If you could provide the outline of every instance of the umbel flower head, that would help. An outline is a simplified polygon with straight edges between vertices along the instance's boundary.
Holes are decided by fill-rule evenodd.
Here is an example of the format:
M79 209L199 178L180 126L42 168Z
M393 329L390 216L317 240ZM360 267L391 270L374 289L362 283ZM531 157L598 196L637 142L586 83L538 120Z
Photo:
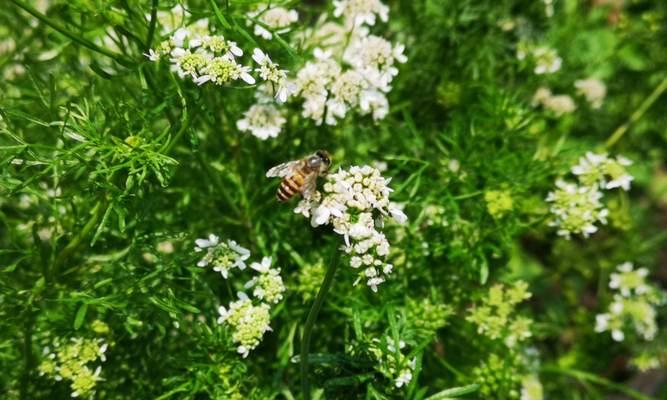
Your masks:
M602 189L608 189L621 188L627 192L630 188L631 183L634 178L627 172L626 167L632 164L630 160L620 155L614 159L608 157L606 153L599 153L587 152L584 156L579 159L579 163L572 167L572 173L577 176L580 182L585 185L597 185Z
M256 19L277 34L281 34L289 31L291 25L298 21L298 14L296 10L289 10L283 7L270 7L266 4L261 4L256 10L249 13L249 17ZM273 33L259 23L254 25L254 34L268 40L273 39Z
M385 261L390 249L390 245L381 229L383 218L389 216L399 223L404 223L408 218L397 205L389 201L389 195L392 190L388 187L389 180L384 178L377 169L369 166L353 166L346 170L341 169L335 173L328 175L322 193L317 193L309 198L303 198L294 211L310 218L312 227L331 224L335 232L344 237L344 252L350 256L350 265L359 271L360 279L365 279L368 285L373 291L377 291L377 287L386 280L386 276L391 273L393 266Z
M586 238L598 230L596 224L601 223L605 224L608 210L604 208L600 200L603 194L594 186L579 186L575 184L566 182L559 179L556 183L556 190L548 194L546 201L552 203L550 210L555 217L549 224L558 228L557 234L569 239L572 234L580 234Z
M378 0L343 0L334 2L334 16L342 19L342 24L322 19L315 28L304 34L302 39L313 48L313 60L309 61L297 72L295 82L297 95L303 99L303 108L302 115L313 120L318 124L335 125L351 111L356 111L363 115L372 115L374 120L381 120L389 113L389 105L386 95L391 89L391 82L398 73L397 64L407 62L407 57L403 54L406 47L399 43L395 44L377 35L372 35L366 25L374 25L378 17L383 21L388 20L388 7Z
M227 280L230 271L235 268L242 270L246 267L245 261L249 258L250 254L249 250L240 246L234 240L229 240L226 242L221 242L218 236L211 233L207 239L196 239L195 252L205 252L204 256L197 264L198 267L204 267L212 265L214 271L219 272Z
M249 266L260 274L249 281L245 285L246 289L254 288L253 292L253 296L260 300L275 304L282 300L285 289L282 278L280 275L280 269L271 268L272 257L264 257L261 263L253 263Z
M253 105L244 113L244 117L237 121L237 128L241 131L248 132L260 139L264 140L277 137L286 121L281 111L274 104L259 103Z
M263 303L254 305L251 299L244 293L238 293L239 300L231 302L228 309L221 305L218 310L220 315L217 322L220 324L225 323L229 324L234 330L232 337L233 341L238 344L237 350L244 358L248 356L249 352L258 346L263 336L266 332L271 330L270 325L270 305Z
M616 292L613 297L613 302L609 305L608 312L596 315L595 332L601 332L610 331L612 338L616 341L623 341L626 335L626 327L631 326L638 335L646 340L651 340L657 335L656 311L654 307L665 303L665 296L645 281L649 271L643 267L635 270L632 263L626 262L617 266L617 272L610 274L609 287Z
M93 339L77 337L63 343L59 340L55 340L53 344L53 350L48 347L44 348L43 353L44 358L38 368L40 375L48 376L58 381L65 380L70 381L71 397L92 398L95 393L96 384L100 380L101 368L99 364L95 367L96 363L106 361L106 352L109 345L102 339Z

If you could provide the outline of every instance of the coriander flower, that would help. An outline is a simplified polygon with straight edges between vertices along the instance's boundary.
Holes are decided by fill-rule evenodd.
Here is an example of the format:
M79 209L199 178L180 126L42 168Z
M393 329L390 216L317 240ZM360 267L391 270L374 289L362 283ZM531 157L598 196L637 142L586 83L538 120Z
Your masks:
M609 288L619 290L623 297L629 297L634 294L641 295L647 293L650 288L646 282L646 278L648 275L648 270L645 268L640 268L636 270L633 270L634 266L631 262L626 262L617 266L618 273L612 273L610 276Z
M209 36L211 35L206 35L198 39L194 44L190 43L192 47L196 47L200 46L205 49L214 53L230 58L243 56L244 53L242 49L238 47L237 42L226 40L223 36L219 35Z
M237 127L240 131L249 132L259 139L264 140L277 137L286 121L281 111L271 104L253 104L248 110L244 112L244 118L237 121Z
M656 336L658 327L656 321L657 313L654 307L665 303L664 295L645 281L649 271L643 267L634 271L633 263L626 262L617 266L617 273L611 273L609 287L613 290L618 292L613 295L613 299L608 308L607 312L596 315L595 326L595 332L601 332L610 331L613 339L619 342L624 340L628 326L632 327L637 334L645 340L651 340Z
M350 23L354 26L359 26L365 24L373 26L376 21L376 17L378 17L384 22L388 22L388 16L389 8L379 0L334 0L334 17L343 17L346 22Z
M551 111L557 117L576 111L576 105L571 97L567 95L553 95L550 89L540 86L534 95L531 104L534 106L542 106L546 109Z
M369 166L353 166L346 170L341 169L329 175L321 193L319 191L313 198L299 202L295 212L310 218L312 227L330 224L335 232L343 237L345 245L342 250L350 257L350 267L360 270L358 280L365 280L371 290L376 291L393 269L393 265L385 261L390 251L390 244L381 230L383 218L390 216L403 224L408 218L397 205L389 201L389 195L392 190L388 187L389 179L383 178L377 169Z
M235 241L229 240L225 243L219 241L219 237L212 234L206 239L196 239L195 252L207 252L204 256L197 264L198 267L205 267L209 265L213 265L213 270L221 273L224 279L228 278L229 271L234 268L242 270L246 267L245 261L249 258L250 254L249 250L238 245Z
M202 74L193 80L200 85L210 81L218 85L223 85L240 79L251 85L255 83L255 79L248 73L252 70L250 67L239 64L230 57L223 56L214 58L208 61L201 69Z
M597 154L592 152L587 152L584 157L581 157L578 164L572 168L571 172L578 176L579 181L585 185L598 185L603 189L611 189L619 187L626 191L630 189L631 182L634 178L626 171L625 167L633 164L630 160L620 155L615 159L609 158L606 153Z
M280 273L280 269L276 269L270 268L271 264L271 257L264 257L261 263L252 263L249 267L260 273L260 275L252 279L245 284L245 289L254 288L253 296L260 300L266 301L269 303L277 303L282 300L285 289Z
M284 103L290 94L290 89L288 86L286 71L279 69L279 65L273 62L268 55L256 47L253 52L253 60L258 63L259 67L254 70L259 72L261 78L272 83L276 86L276 97L279 101Z
M276 7L265 9L266 5L261 5L257 11L249 13L249 17L256 18L270 28L276 33L281 34L289 31L289 26L298 21L298 14L296 10L291 10L281 7ZM254 34L270 41L273 37L272 32L259 24L254 24Z
M588 78L590 79L579 80L575 81L574 85L578 94L585 97L593 109L598 109L601 107L607 92L606 86L601 80L594 78Z
M557 190L548 193L546 201L552 203L550 210L554 217L548 225L558 227L557 234L568 239L574 234L580 234L586 238L598 230L596 223L606 224L606 218L608 214L608 210L603 207L600 201L602 195L595 186L579 186L559 179L556 183Z
M537 47L532 50L532 56L535 60L535 64L534 73L539 75L544 74L549 74L557 72L561 67L562 63L562 59L558 55L555 49L553 49L546 47Z
M220 315L217 321L220 324L226 323L233 328L232 339L238 345L237 350L244 358L248 356L250 351L256 348L259 344L263 336L266 332L271 330L270 325L270 309L269 305L262 303L258 305L253 305L249 297L242 292L238 294L239 300L231 302L228 309L221 305L218 311Z
M398 63L405 63L407 58L403 53L406 47L401 44L392 45L392 43L381 37L373 35L368 35L353 40L347 48L343 55L344 60L365 77L372 86L377 88L382 91L386 92L390 90L389 84L398 73L398 69L394 66Z

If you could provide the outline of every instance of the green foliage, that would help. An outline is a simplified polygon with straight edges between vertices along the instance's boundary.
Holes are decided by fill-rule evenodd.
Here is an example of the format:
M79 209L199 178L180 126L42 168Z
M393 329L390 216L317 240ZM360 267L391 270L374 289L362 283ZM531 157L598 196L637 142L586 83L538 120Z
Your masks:
M619 393L634 399L665 398L667 389L664 379L649 387L637 386L646 371L667 366L664 299L667 189L667 48L667 1L386 0L390 18L369 28L372 33L406 45L407 63L397 63L385 119L350 112L331 126L303 116L299 101L287 101L281 134L263 141L236 126L255 100L256 86L239 83L198 85L172 71L168 57L153 63L145 56L171 36L158 16L181 4L189 12L185 25L207 18L210 32L239 43L249 61L253 48L261 48L292 77L312 59L314 28L321 14L334 12L331 2L271 1L299 12L299 21L269 40L255 34L254 25L270 28L255 11L260 1L10 0L0 11L0 370L0 391L6 399L67 399L75 392L86 399L300 399L299 346L308 310L344 240L328 226L315 227L293 210L298 200L283 204L275 201L276 182L264 177L268 168L324 148L331 152L335 169L375 164L390 181L391 197L409 218L405 226L388 221L383 231L392 246L387 258L394 271L375 293L359 280L360 270L341 264L314 327L309 361L313 399L534 399L523 393L544 393L544 398L603 399ZM254 290L236 275L224 280L218 270L196 266L204 254L195 251L195 240L213 233L249 249L254 262L270 256L286 288L251 324L270 321L271 331L234 336L245 325L241 313L220 324L218 308L238 300L237 292ZM627 174L633 177L631 190L607 190L599 207L609 213L589 238L559 236L549 196L559 178L591 186ZM647 268L652 297L634 314L656 321L658 331L651 341L639 334L629 318L623 341L596 330L596 315L613 312L616 292L608 284L624 261ZM571 170L588 151L628 157L633 165L604 164L597 175L573 176ZM592 77L606 84L599 108L574 82ZM535 73L540 63L553 64L557 56L563 60L556 73ZM239 342L259 345L244 358L238 351ZM549 90L548 96L534 96L541 87Z

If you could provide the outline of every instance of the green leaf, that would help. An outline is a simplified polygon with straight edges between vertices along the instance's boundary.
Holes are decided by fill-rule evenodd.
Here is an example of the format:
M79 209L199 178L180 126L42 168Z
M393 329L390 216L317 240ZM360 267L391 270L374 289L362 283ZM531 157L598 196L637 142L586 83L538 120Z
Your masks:
M88 305L87 303L83 303L79 308L75 316L75 317L73 325L74 329L77 330L81 327L85 319L86 313L87 313Z
M465 386L457 387L444 390L433 395L425 399L428 400L444 400L449 398L453 398L474 392L478 390L480 386L477 384L471 384Z

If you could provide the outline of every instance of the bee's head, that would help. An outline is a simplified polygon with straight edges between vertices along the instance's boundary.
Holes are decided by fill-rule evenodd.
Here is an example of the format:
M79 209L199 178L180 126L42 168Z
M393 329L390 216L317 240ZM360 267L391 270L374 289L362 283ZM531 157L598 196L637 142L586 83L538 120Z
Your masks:
M326 172L329 168L331 164L331 158L329 153L325 150L319 150L315 153L314 158L317 158L319 162L319 167L321 172Z

